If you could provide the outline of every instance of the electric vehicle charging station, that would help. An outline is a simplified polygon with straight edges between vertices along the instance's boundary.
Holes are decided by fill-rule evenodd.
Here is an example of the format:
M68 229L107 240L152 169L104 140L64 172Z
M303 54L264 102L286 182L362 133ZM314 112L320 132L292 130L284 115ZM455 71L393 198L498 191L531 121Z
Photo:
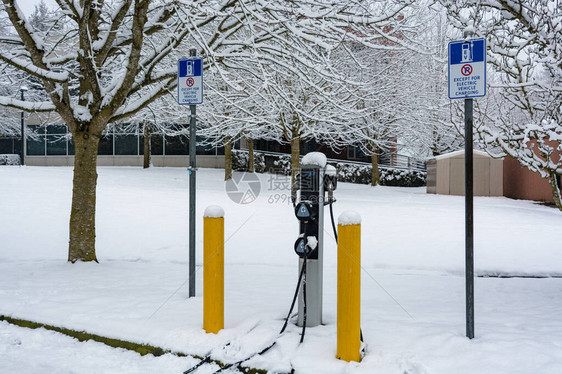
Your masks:
M298 306L298 315L297 326L313 327L322 324L323 280L324 209L326 203L325 194L327 188L329 196L328 203L334 202L332 193L336 186L336 180L335 173L331 169L326 173L327 168L325 155L318 152L312 152L303 157L298 182L300 193L295 209L295 214L299 222L299 236L294 246L295 251L299 257L299 273L303 272L303 266L306 266L304 280L299 289Z
M301 162L301 169L297 179L299 193L297 202L294 206L296 216L299 221L299 235L293 248L299 257L299 278L289 311L277 338L268 346L237 361L223 365L212 373L221 372L232 367L237 368L242 364L257 356L261 356L275 346L287 327L298 297L298 316L297 325L302 328L300 343L304 341L306 327L313 327L322 324L324 212L325 205L329 205L334 237L338 243L338 235L334 221L332 206L334 199L333 192L337 187L336 168L327 164L326 156L318 152L313 152L306 155ZM342 271L338 266L338 290L342 287L346 289L351 288L356 291L340 294L351 295L341 304L346 306L340 314L340 300L338 291L338 318L343 315L348 324L338 322L337 359L360 362L358 341L359 337L351 333L340 335L340 325L346 332L359 330L354 328L360 321L360 301L359 297L360 275L360 263L354 260L340 261L340 244L338 244L338 265L343 262ZM206 260L212 257L219 257L219 261L209 261L203 272L209 271L211 281L205 281L204 285L211 283L208 294L211 301L208 305L222 303L221 313L212 315L209 310L209 324L206 328L204 315L204 327L207 332L215 332L224 327L224 288L214 291L213 287L222 285L224 277L216 285L212 281L217 278L216 271L224 261L224 252L214 248L224 249L224 211L219 207L212 206L207 208L204 219L204 251L210 251L213 256L205 255ZM352 258L360 258L360 217L352 211L353 222L346 218L345 223L341 223L343 214L340 218L342 236L346 248L352 248ZM185 374L191 373L206 364L213 364L213 349L196 364L183 372ZM355 276L344 280L343 286L340 285L340 274L350 274ZM344 229L345 224L351 227L352 231ZM350 262L358 269L351 270ZM220 293L218 300L212 298ZM340 346L347 349L340 351ZM346 258L351 257L346 253Z

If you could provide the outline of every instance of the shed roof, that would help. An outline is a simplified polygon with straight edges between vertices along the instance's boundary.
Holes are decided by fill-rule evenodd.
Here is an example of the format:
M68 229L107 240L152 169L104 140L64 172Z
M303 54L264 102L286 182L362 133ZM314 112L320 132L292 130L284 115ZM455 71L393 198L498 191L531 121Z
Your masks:
M459 156L464 155L465 150L460 150L456 151L444 154L429 158L427 159L433 159L438 160L442 159L453 158ZM473 155L476 156L491 158L491 157L488 153L481 151L477 150L473 150Z

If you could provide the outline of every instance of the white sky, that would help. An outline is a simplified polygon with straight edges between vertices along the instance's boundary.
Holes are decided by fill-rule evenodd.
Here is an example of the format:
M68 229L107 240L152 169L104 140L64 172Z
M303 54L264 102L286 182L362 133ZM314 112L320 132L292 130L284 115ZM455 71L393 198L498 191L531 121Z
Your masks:
M26 16L28 16L32 13L34 9L36 4L39 4L41 0L16 0L19 6L23 11ZM55 1L56 0L44 0L48 7L53 9L58 7L58 6Z

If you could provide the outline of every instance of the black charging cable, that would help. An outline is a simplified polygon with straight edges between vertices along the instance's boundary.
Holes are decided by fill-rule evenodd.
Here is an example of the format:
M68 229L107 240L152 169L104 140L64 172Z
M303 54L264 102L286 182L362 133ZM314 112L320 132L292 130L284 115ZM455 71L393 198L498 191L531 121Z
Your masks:
M329 204L330 214L332 227L333 229L334 236L336 243L338 242L338 238L337 231L334 219L333 208L333 201L330 201Z
M298 280L295 292L292 301L290 309L283 326L279 334L283 333L284 332L286 328L297 299L300 287L301 281L303 278L305 270L306 270L304 266L301 269Z
M301 344L304 340L305 333L307 320L307 311L306 282L306 275L307 257L308 251L304 251L303 272L303 297L304 301L303 306L303 323L301 337L300 342Z

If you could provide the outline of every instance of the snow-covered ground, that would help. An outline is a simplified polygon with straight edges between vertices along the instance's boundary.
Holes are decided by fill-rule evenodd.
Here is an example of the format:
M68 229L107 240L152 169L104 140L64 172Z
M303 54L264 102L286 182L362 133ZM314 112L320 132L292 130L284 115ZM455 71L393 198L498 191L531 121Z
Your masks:
M100 263L66 263L72 168L0 167L0 314L200 355L212 352L214 358L229 362L260 350L274 340L290 305L297 278L297 258L292 247L299 231L291 204L287 203L286 177L261 174L261 192L254 203L243 205L232 202L225 193L222 170L198 170L198 229L197 298L188 299L188 174L184 168L99 168L97 211L97 253ZM296 373L562 373L562 298L562 239L562 213L530 202L498 198L475 198L475 269L478 275L551 276L547 278L475 278L476 339L465 338L464 293L464 197L427 195L424 188L373 187L341 183L336 192L335 214L354 209L362 216L362 329L368 349L362 363L347 363L336 360L336 246L326 217L323 326L307 329L304 343L299 345L300 329L292 324L271 351L250 361L251 366L286 372L295 367ZM0 322L0 373L180 373L197 361L168 355L157 358L114 349L92 342L82 343L46 330L27 330ZM208 205L221 205L225 211L225 329L215 336L202 331L202 215Z
M190 357L186 358L177 357L169 354L158 357L147 355L142 357L138 354L129 350L111 348L103 344L91 341L79 342L75 339L55 332L42 329L32 330L11 325L6 322L0 322L0 372L8 374L32 373L65 374L71 373L92 374L109 373L132 374L151 374L158 373L165 374L182 373L187 366L197 363L196 359Z

